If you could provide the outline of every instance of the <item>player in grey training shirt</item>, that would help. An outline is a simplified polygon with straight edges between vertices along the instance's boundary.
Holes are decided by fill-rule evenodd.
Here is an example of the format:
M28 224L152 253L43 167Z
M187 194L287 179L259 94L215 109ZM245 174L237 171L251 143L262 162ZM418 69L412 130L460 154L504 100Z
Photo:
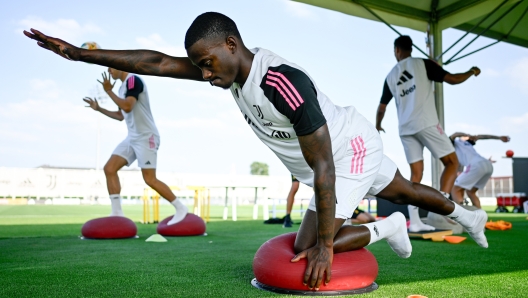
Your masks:
M399 36L394 43L394 53L398 63L390 72L385 80L381 100L377 111L376 124L377 131L384 131L381 125L388 104L394 96L396 102L399 125L399 133L411 171L411 181L419 183L422 179L424 166L423 161L423 148L427 147L435 158L439 158L445 167L441 177L440 190L447 198L453 185L458 167L458 162L454 148L439 122L435 106L433 82L446 82L450 84L458 84L463 82L473 75L477 76L481 73L479 68L473 67L465 73L453 74L446 71L432 60L411 57L412 47L412 39L408 36ZM410 225L409 230L414 232L421 231L434 230L434 227L422 223L419 217L418 208L414 206L409 206Z

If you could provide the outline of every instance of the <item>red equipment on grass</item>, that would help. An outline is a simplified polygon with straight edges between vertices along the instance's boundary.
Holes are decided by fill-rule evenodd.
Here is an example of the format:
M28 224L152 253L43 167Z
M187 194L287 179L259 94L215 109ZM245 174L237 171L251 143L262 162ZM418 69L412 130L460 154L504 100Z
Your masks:
M504 212L509 212L506 206L514 206L513 213L523 213L523 206L524 202L528 201L528 199L525 193L520 192L518 193L499 193L497 196L497 207L495 212L499 213Z
M297 233L293 232L274 237L263 244L256 253L253 262L253 270L256 278L252 280L252 285L260 289L284 294L297 295L333 295L358 294L370 292L378 288L378 285L374 282L378 273L378 264L373 254L364 248L356 250L334 254L333 259L331 280L328 285L322 283L319 292L312 291L302 283L308 260L304 259L294 263L289 261L295 256L294 244Z

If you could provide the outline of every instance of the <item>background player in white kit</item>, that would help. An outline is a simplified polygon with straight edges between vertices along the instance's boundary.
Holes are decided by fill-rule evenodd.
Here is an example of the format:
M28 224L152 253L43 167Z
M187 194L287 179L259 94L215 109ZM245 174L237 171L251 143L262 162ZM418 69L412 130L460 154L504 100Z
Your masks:
M476 193L480 189L484 188L492 174L493 170L492 162L478 154L473 147L478 140L493 139L500 140L504 142L509 142L510 138L507 136L481 135L471 135L458 132L453 134L449 137L453 143L460 164L466 168L464 170L456 179L451 193L453 200L459 204L462 204L464 197L464 192L465 190L474 207L481 208L480 200Z
M399 125L399 133L411 171L410 181L420 183L422 179L424 167L423 162L423 148L427 147L435 158L439 158L445 167L440 180L440 190L447 199L455 180L458 167L458 162L454 148L439 122L435 105L433 82L446 82L450 84L458 84L463 82L473 75L477 76L481 73L479 68L473 67L465 73L451 74L431 60L411 57L413 43L409 36L399 36L394 43L394 53L398 63L389 73L384 83L383 91L376 118L376 130L384 131L381 125L388 104L394 96L396 102ZM410 220L409 232L434 230L435 228L422 222L419 217L418 207L409 204L408 208Z
M156 178L157 152L160 142L160 138L151 113L147 88L142 79L134 74L109 68L107 74L103 72L103 82L99 81L108 95L119 108L118 111L109 111L99 106L97 100L87 97L83 99L93 109L109 117L120 121L125 120L128 130L128 137L117 146L104 168L112 209L111 216L124 216L121 205L121 199L120 195L121 187L117 171L126 165L130 166L137 158L145 183L170 202L177 209L175 214L168 224L174 224L182 220L187 213L187 207L178 200L168 186ZM112 91L116 81L112 84L110 78L122 80L122 84L117 95Z
M25 35L37 41L40 46L68 59L84 61L138 73L184 79L207 81L212 85L231 90L233 97L251 128L264 144L269 147L298 180L314 188L314 194L297 235L294 248L297 253L292 262L307 258L307 265L303 280L307 287L317 290L323 281L330 282L333 253L354 250L384 239L399 256L405 258L411 256L412 248L407 234L405 218L398 212L384 220L359 226L342 226L366 193L370 193L398 204L414 204L440 214L447 215L462 225L481 247L489 246L483 231L487 216L483 210L468 211L448 200L440 193L432 188L405 180L401 175L393 162L384 155L381 138L373 126L351 106L345 108L334 105L318 88L306 72L298 66L267 50L259 48L249 49L245 46L234 22L227 16L209 11L197 17L186 32L185 43L188 57L173 57L154 51L143 50L125 51L100 50L96 51L85 51L56 38L49 37L33 29Z

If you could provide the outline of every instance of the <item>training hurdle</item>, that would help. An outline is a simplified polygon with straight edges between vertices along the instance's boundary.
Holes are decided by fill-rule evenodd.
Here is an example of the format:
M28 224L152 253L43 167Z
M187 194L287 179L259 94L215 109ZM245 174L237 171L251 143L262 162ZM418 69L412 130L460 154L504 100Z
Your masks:
M159 205L160 195L153 189L147 186L144 191L142 198L143 204L143 220L141 223L145 224L158 223L160 222L159 217ZM180 188L176 186L168 186L172 190L180 190ZM151 215L150 210L150 202L152 199L152 221L150 215Z
M209 222L210 214L210 189L204 186L187 186L187 188L195 191L194 200L193 213L198 216L202 218L206 223Z

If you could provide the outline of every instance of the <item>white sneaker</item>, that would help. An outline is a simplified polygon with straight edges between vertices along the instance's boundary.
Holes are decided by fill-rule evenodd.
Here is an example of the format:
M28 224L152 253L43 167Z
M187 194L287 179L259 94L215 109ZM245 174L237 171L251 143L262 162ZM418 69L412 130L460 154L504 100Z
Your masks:
M485 211L481 209L477 209L479 210L472 211L475 212L475 217L473 221L473 224L469 227L462 225L471 237L476 241L478 245L484 248L488 248L488 244L487 239L484 233L485 229L485 225L487 221L488 217Z
M398 256L402 258L409 258L412 252L412 246L409 237L407 233L406 223L406 219L404 215L398 211L387 217L387 220L390 220L396 228L396 230L394 234L386 238L388 243L392 249Z

